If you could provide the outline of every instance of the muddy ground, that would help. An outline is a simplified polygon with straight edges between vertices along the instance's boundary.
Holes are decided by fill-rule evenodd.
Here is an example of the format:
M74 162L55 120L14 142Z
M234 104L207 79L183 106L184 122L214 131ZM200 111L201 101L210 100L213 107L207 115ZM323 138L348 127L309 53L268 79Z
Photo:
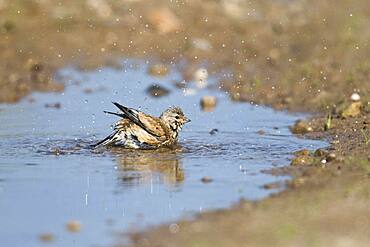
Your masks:
M63 82L53 80L53 74L57 69L67 65L75 65L84 70L105 66L117 67L118 58L128 57L148 59L150 63L179 64L185 81L191 81L195 69L205 66L210 74L221 75L220 86L229 92L232 99L271 106L275 108L316 113L308 123L300 122L293 131L314 138L326 138L332 143L328 150L311 153L301 152L287 169L275 173L288 172L295 177L285 192L257 203L243 202L231 209L203 214L193 221L177 223L170 228L166 225L146 232L131 235L137 245L180 246L238 246L242 243L253 245L316 245L321 246L329 244L361 246L366 243L370 226L368 205L370 192L369 170L370 138L369 124L370 76L370 28L370 6L366 0L310 1L301 0L227 1L194 1L91 0L81 1L64 0L56 2L49 0L0 0L0 102L15 102L34 91L63 91Z

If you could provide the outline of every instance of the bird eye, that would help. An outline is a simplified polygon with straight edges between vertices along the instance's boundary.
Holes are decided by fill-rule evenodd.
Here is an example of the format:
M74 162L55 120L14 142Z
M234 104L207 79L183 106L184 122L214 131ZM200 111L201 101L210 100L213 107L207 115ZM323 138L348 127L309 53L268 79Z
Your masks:
M179 116L174 117L177 119L179 119Z

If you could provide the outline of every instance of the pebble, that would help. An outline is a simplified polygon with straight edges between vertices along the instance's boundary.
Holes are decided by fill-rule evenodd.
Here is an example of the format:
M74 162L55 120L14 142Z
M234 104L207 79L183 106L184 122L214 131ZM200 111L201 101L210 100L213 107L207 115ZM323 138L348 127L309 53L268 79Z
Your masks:
M50 233L44 233L40 235L39 234L39 239L43 242L52 242L54 239L54 235Z
M60 155L66 153L64 152L58 148L55 148L50 151L51 154L59 156Z
M341 116L345 118L356 117L360 115L361 114L361 110L362 104L361 102L353 102L346 108L345 108L341 114Z
M334 160L336 160L336 158L337 158L335 153L329 153L326 158L327 161L330 162Z
M61 103L57 102L58 103L47 103L44 105L46 109L47 108L51 108L60 109L61 107Z
M295 126L290 127L292 133L297 134L305 134L313 131L312 127L306 122L302 120L297 120L294 125Z
M68 222L66 226L67 230L70 232L77 232L81 231L81 223L79 221L75 220L72 220Z
M209 134L214 135L218 133L218 129L212 129L209 133Z
M217 103L217 100L215 96L205 96L201 99L200 103L202 110L207 111L212 111L215 107Z
M360 101L361 98L359 94L357 93L353 93L350 98L352 100L350 101L356 102Z
M293 153L295 156L307 156L311 154L311 152L307 149L304 149L296 151Z
M322 149L318 149L314 152L314 156L317 157L322 157L327 155L328 153L326 150Z
M149 86L146 91L147 93L153 97L162 97L168 95L170 91L162 86L155 84L150 86Z
M201 182L205 183L209 183L213 181L213 179L211 177L205 176L201 178Z
M261 129L262 130L258 130L257 133L257 134L261 135L265 135L267 133L265 131Z
M292 162L291 160L291 165L294 166L300 166L309 165L313 163L313 158L309 156L301 156L293 158Z

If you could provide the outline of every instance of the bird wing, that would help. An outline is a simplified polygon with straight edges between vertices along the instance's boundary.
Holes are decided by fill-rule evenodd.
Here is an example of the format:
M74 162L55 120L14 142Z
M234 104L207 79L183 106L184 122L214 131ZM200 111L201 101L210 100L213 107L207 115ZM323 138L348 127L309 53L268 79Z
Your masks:
M116 102L112 103L121 110L124 114L126 118L127 118L150 134L159 138L165 136L166 132L164 128L160 123L159 119L153 117L144 113L131 108L126 107Z

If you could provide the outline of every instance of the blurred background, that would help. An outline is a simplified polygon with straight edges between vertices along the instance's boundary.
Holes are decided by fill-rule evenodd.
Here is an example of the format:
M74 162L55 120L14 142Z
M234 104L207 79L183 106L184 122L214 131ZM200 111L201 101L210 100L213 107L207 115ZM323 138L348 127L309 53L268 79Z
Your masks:
M51 72L62 66L74 64L85 70L107 65L115 67L117 58L125 57L146 58L154 61L177 64L185 58L188 63L182 70L184 79L189 79L197 66L206 60L209 73L222 70L231 72L232 77L220 82L223 87L230 91L233 100L247 100L293 110L322 110L342 101L354 91L359 91L368 96L369 84L369 24L370 8L367 0L352 1L348 0L331 1L281 0L247 1L235 0L178 1L104 0L69 1L28 0L0 0L0 58L2 62L0 69L0 102L14 102L34 90L61 90L62 86L54 84Z

